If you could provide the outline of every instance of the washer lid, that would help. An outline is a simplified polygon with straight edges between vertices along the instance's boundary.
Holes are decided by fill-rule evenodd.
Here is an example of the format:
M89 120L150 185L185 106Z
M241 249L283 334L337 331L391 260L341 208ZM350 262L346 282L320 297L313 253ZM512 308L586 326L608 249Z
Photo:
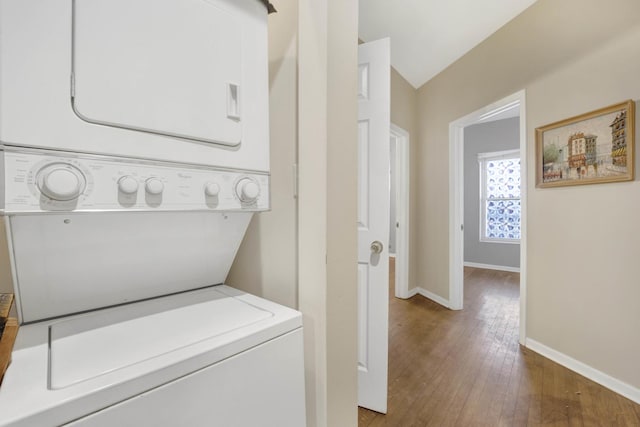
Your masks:
M65 425L81 414L92 413L244 352L294 331L301 333L302 317L299 312L226 286L218 286L102 310L98 312L70 317L64 320L40 322L21 326L12 355L12 362L4 377L0 393L0 425L24 426L43 425ZM143 340L160 353L150 354L138 340ZM156 341L152 343L147 334L152 334ZM117 359L118 363L110 362L109 358ZM74 373L75 368L84 374ZM64 341L76 334L72 340ZM106 369L111 371L99 374ZM57 384L55 389L50 382Z
M166 298L95 312L54 323L49 326L49 384L52 389L62 388L145 361L212 338L225 335L244 327L273 317L274 313L228 296L213 289L202 292L188 293Z
M76 114L84 120L93 123L231 146L240 144L242 136L242 111L243 25L250 25L249 18L223 0L84 0L73 2L73 47L72 102Z

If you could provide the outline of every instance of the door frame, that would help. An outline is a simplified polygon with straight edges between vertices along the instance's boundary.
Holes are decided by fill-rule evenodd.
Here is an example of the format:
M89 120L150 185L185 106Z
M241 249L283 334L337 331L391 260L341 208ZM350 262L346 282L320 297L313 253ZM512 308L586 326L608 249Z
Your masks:
M527 232L527 161L525 91L524 89L449 123L449 192L450 196L449 205L450 217L449 222L449 308L453 310L459 310L463 309L464 287L464 141L464 128L470 125L481 123L505 111L519 106L519 127L521 171L521 228L520 251L520 303L519 342L524 345L526 340L526 284L527 270L526 266Z
M391 138L395 138L396 144L396 159L395 163L396 179L395 181L396 185L395 191L396 197L396 221L404 226L396 229L395 291L395 296L404 299L411 297L409 293L409 254L410 248L409 244L410 214L410 134L404 129L392 123L390 124L390 134Z

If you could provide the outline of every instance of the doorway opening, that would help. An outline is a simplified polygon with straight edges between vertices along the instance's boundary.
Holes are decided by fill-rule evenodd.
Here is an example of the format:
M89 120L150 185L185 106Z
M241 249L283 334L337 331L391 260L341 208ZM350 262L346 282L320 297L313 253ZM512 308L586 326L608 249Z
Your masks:
M410 138L407 131L391 123L390 134L390 227L390 238L389 247L395 258L395 283L394 292L396 297L405 299L410 297L409 290L409 205L410 168L409 151Z
M450 168L449 188L450 192L449 269L449 307L454 310L459 310L463 309L464 291L464 233L465 229L464 212L464 158L465 128L477 124L485 123L502 115L511 113L519 117L518 125L520 172L522 184L520 190L520 219L521 223L519 263L520 275L520 311L519 342L524 345L526 334L526 195L527 146L526 141L525 91L522 90L476 111L451 123L449 128L450 148L449 158Z

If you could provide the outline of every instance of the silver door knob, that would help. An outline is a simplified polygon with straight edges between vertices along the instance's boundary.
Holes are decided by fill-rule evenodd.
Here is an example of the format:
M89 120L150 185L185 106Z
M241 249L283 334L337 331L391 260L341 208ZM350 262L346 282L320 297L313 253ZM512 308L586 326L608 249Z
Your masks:
M373 243L372 241L370 248L372 253L376 254L380 254L383 250L383 244L379 241L374 241Z

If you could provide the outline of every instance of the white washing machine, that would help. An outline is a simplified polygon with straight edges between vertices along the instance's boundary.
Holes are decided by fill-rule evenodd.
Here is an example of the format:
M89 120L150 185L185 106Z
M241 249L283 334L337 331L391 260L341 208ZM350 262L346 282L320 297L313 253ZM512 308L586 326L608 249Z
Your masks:
M55 426L62 425L113 426L304 426L305 420L302 320L299 312L222 285L254 210L263 208L268 187L264 175L189 165L23 148L7 147L2 150L5 223L20 326L12 361L0 389L0 426ZM255 199L248 200L238 185L247 179L259 189ZM123 191L123 176L141 184L135 192ZM161 184L162 191L155 195L150 180ZM70 190L80 181L80 197ZM214 183L217 195L206 192Z
M251 0L0 0L0 199L20 327L10 366L0 387L0 426L145 426L305 426L302 320L299 312L223 285L252 215L270 208L266 31L267 1Z

